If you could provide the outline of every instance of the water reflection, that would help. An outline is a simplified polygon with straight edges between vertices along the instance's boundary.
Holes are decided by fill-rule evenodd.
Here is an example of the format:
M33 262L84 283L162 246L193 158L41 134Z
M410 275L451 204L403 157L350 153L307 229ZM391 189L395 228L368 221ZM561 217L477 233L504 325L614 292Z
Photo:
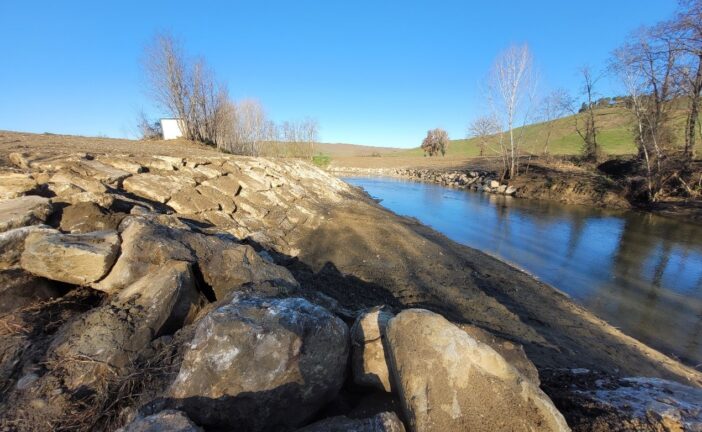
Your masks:
M397 213L415 217L455 240L498 256L525 269L545 282L558 288L602 318L631 335L692 365L702 365L702 227L652 215L633 212L616 212L513 199L508 197L453 190L434 185L382 178L347 178L347 182L363 187L374 197L382 199L382 204Z

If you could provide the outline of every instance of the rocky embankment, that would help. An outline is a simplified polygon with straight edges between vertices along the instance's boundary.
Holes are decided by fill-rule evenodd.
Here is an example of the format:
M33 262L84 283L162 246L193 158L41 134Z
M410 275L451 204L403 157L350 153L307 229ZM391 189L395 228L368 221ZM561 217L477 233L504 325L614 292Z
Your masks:
M577 172L567 172L550 169L535 165L532 169L513 181L501 181L495 172L480 170L411 169L403 168L368 168L331 166L328 170L337 175L387 176L438 184L449 187L493 194L506 195L521 198L560 202L563 203L622 209L630 208L631 205L624 196L624 190L614 182L602 175L598 175L581 170Z
M390 214L341 181L303 162L244 158L212 154L200 157L120 155L112 152L55 154L39 151L7 155L13 165L0 171L0 430L247 431L552 431L573 430L697 430L701 427L702 375L616 331L532 278L477 252L457 245L414 222Z

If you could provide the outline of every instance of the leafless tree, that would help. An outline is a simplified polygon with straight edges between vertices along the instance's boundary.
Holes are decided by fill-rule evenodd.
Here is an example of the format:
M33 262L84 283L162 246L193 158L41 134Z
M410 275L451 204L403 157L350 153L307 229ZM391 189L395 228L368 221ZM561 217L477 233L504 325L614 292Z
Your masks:
M696 139L696 127L699 122L700 106L700 99L702 91L702 0L680 0L680 9L672 20L661 23L658 27L657 33L668 35L675 40L675 47L678 52L679 70L682 88L689 101L689 108L687 116L684 153L688 162L693 161Z
M310 159L314 156L316 143L318 142L319 128L317 120L309 118L299 121L284 121L278 128L279 138L284 147L284 154L291 157Z
M525 45L513 45L499 55L494 64L489 81L490 93L490 99L496 114L502 117L506 126L506 132L508 140L504 148L508 162L508 173L510 178L515 178L518 174L519 156L520 148L523 138L524 127L519 135L515 136L515 129L519 126L524 126L528 120L536 82L533 69L533 62L529 47Z
M171 35L161 34L156 36L150 45L146 47L143 64L147 76L150 93L159 107L170 115L182 120L185 138L214 145L223 134L218 128L226 128L218 120L224 117L220 111L228 109L226 105L229 99L226 87L217 82L212 71L208 67L203 59L191 60L186 56L182 47Z
M468 127L468 137L476 139L478 143L479 153L480 156L484 156L487 149L488 149L490 138L501 132L501 126L499 121L494 115L484 115L486 116L481 116L473 120Z
M141 139L146 140L156 140L162 138L162 132L160 122L151 120L147 117L144 111L140 111L138 117L137 126L139 135Z
M440 153L444 156L448 148L450 140L447 132L439 127L428 131L427 134L422 143L421 148L424 152L430 156L438 155Z
M674 167L666 165L673 147L673 136L670 125L669 112L671 101L680 94L675 72L677 56L679 52L671 35L656 28L646 28L637 32L630 42L615 52L614 68L621 76L632 102L631 107L637 121L636 137L639 157L644 163L646 168L648 196L649 201L656 201L665 183L673 176L679 176Z
M545 125L545 130L546 134L542 151L545 156L549 154L549 145L550 141L556 121L567 113L572 103L571 99L566 90L562 89L556 89L551 92L541 100L541 118Z
M585 98L584 109L573 116L576 131L583 141L583 156L586 160L595 161L598 159L600 153L597 141L597 131L595 111L595 101L596 97L595 90L595 83L599 80L599 76L593 76L591 69L587 66L583 66L580 70L583 80L582 93ZM580 116L584 116L583 126L580 123Z

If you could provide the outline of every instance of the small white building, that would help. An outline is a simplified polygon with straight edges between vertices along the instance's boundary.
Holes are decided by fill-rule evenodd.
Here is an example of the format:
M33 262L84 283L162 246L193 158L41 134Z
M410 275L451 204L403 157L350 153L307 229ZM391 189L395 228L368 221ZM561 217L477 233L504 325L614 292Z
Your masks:
M163 140L168 140L180 138L184 136L183 129L183 123L181 119L173 118L164 118L160 120Z

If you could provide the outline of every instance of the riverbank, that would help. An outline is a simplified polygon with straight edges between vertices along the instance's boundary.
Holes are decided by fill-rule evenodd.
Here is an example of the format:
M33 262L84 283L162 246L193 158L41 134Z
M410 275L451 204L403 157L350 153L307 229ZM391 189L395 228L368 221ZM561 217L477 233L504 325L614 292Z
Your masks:
M634 209L682 219L694 223L702 223L702 200L675 195L668 195L654 204L640 202L632 191L632 184L642 180L634 176L609 175L590 165L582 166L566 161L541 161L537 159L524 162L524 172L516 179L501 181L496 170L496 161L489 158L479 158L461 161L449 160L429 164L418 158L414 160L389 157L379 164L376 158L350 158L346 157L332 162L326 169L338 176L388 176L439 184L444 186L502 195L509 189L512 196L524 199L539 200L609 209ZM702 162L697 161L692 170L701 171ZM398 159L396 167L392 159Z
M346 373L347 356L358 349L343 339L368 308L381 306L399 318L409 308L429 310L452 323L444 329L468 345L480 337L508 358L523 351L539 373L541 386L575 430L590 430L623 421L654 431L661 423L695 419L671 398L677 418L644 416L598 399L593 376L603 376L635 395L642 389L618 380L628 377L657 377L688 385L677 399L684 401L702 385L702 374L622 333L534 278L479 251L458 244L415 220L395 215L358 190L303 162L226 156L206 148L188 147L184 157L179 147L141 142L62 141L55 145L45 139L0 142L3 202L28 204L4 214L2 245L4 298L18 302L1 316L2 423L11 431L25 425L41 428L111 429L167 407L184 412L199 424L220 425L243 418L261 431L285 424L288 430L341 415L351 418L370 418L381 411L393 413L408 425L405 387L388 391L356 384L356 372ZM231 336L250 334L249 321L262 325L271 343L259 354L256 340ZM396 330L389 347L394 353L389 366L397 382L404 382L394 366L402 357L402 332ZM292 372L268 383L263 377L278 357ZM293 332L266 318L268 309L289 317ZM451 383L428 383L433 395L453 391ZM245 372L256 384L241 384L241 374L228 374L229 366ZM310 364L325 372L323 381L311 381ZM227 335L227 343L221 346L207 334ZM437 364L450 358L432 348ZM221 418L217 412L230 412L232 418ZM208 371L198 370L198 364L210 365ZM508 407L506 398L493 405ZM532 379L527 391L537 392ZM470 331L482 336L463 336Z

